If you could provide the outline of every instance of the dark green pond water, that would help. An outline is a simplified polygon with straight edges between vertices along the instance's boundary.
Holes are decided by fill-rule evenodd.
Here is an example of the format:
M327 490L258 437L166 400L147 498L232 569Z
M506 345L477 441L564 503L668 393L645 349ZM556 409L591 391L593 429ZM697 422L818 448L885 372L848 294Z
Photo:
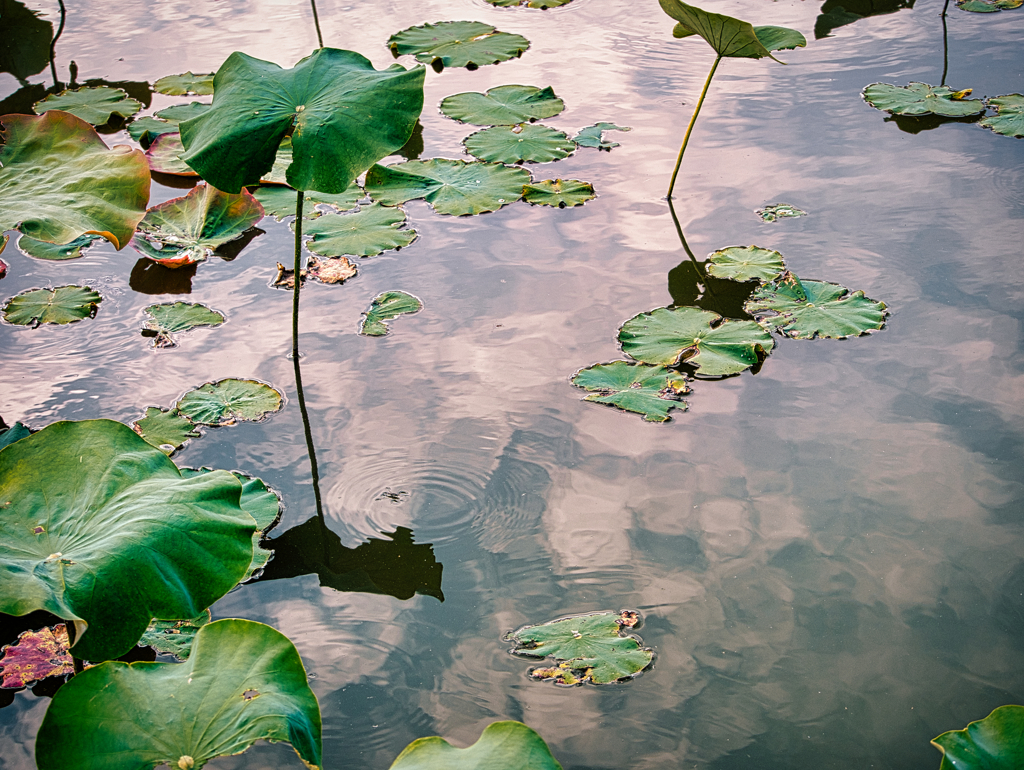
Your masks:
M690 411L663 425L582 400L568 378L579 368L621 357L614 335L624 319L672 302L673 268L687 261L663 196L682 134L714 55L700 40L672 40L672 23L653 1L581 0L548 12L493 8L479 0L320 0L325 44L360 51L381 68L394 61L384 43L392 33L425 22L473 18L528 37L533 47L520 59L475 70L428 71L422 157L462 157L461 139L473 130L437 113L443 96L513 83L553 87L568 107L547 125L571 131L602 120L633 128L610 153L583 148L566 160L529 167L535 177L592 181L599 197L582 207L557 210L518 203L479 217L444 218L420 201L405 206L420 239L406 249L359 262L360 275L341 288L310 284L302 297L302 361L328 523L346 549L404 528L443 565L442 602L420 551L380 547L372 561L381 594L324 587L315 573L243 585L212 607L215 615L269 622L297 644L322 707L326 768L383 768L415 737L439 734L464 747L495 719L521 719L541 733L565 768L840 769L939 767L929 739L1024 697L1024 143L968 123L906 125L866 105L859 92L872 82L940 81L944 64L942 3L932 0L813 36L820 7L810 0L716 2L707 9L803 31L809 46L771 60L724 60L715 77L677 182L675 204L687 241L699 258L722 246L755 244L780 250L800 277L834 281L886 302L893 313L880 333L845 341L784 339L757 374L695 384ZM184 335L178 349L154 351L139 334L146 305L182 297L189 280L154 279L133 250L101 246L77 262L41 262L7 248L3 298L31 287L81 282L104 294L97 318L65 327L0 327L0 415L39 428L57 419L134 419L204 381L250 376L275 384L289 402L267 422L211 430L174 457L179 464L243 470L281 491L286 507L278 535L316 515L290 359L290 294L270 287L278 262L291 259L291 232L270 219L236 259L200 264L186 297L227 313L225 326ZM57 51L63 78L73 58L81 80L149 81L172 73L213 71L234 49L290 67L317 46L309 5L295 0L69 2L68 24ZM572 613L625 608L644 613L643 640L658 652L654 668L628 684L562 689L526 678L527 663L507 654L506 630ZM1024 10L972 15L949 8L947 84L986 97L1024 91ZM31 768L35 734L49 700L26 691L0 712L0 769ZM360 315L375 294L392 288L412 292L426 304L381 340L357 335ZM210 767L269 768L300 765L288 746L260 746ZM754 209L782 200L809 212L807 217L763 224ZM151 204L183 194L156 183ZM152 110L185 101L154 94ZM2 74L0 99L20 86ZM56 19L56 2L29 4Z

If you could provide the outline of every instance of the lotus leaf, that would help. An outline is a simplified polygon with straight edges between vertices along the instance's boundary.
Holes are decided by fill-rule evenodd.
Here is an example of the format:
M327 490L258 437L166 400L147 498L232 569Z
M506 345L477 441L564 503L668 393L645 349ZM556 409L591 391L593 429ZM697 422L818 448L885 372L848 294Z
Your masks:
M375 162L401 148L409 138L422 109L424 68L407 70L397 65L377 72L368 59L354 52L322 47L289 70L235 51L217 71L212 110L181 124L182 141L188 152L182 158L205 179L223 191L238 193L243 185L256 183L272 168L278 147L290 132L294 158L286 173L287 184L298 190L314 190L334 194L343 192L355 178Z
M789 204L780 203L778 204L771 204L757 210L756 213L764 222L774 222L783 218L793 218L807 215L805 212Z
M529 41L520 35L500 32L490 25L473 21L445 21L437 23L408 28L391 36L387 44L395 55L414 54L417 61L430 64L436 68L451 67L465 67L471 70L519 57L530 47Z
M680 398L691 391L681 373L663 367L619 361L605 364L598 364L579 371L572 377L572 384L593 393L585 397L586 401L612 405L624 410L644 415L645 421L662 422L671 419L669 413L671 409L688 410L688 404Z
M552 657L557 663L556 667L532 669L530 673L535 679L550 679L560 685L605 684L626 680L634 677L651 665L654 655L652 649L642 647L642 640L632 635L623 635L624 628L632 628L640 618L637 613L625 610L620 613L600 612L562 618L536 625L527 625L507 634L504 639L515 644L510 652L524 657L539 658Z
M175 347L177 343L171 335L177 332L183 332L201 326L218 326L226 320L222 314L201 304L189 303L179 301L174 303L150 305L144 311L149 317L142 335L152 337L154 347Z
M31 431L26 426L20 422L16 422L15 424L0 434L0 450L27 436L31 435Z
M45 627L37 631L27 631L21 634L16 643L5 648L0 664L1 687L7 689L20 688L25 687L36 681L52 676L64 676L74 673L74 662L69 652L70 644L68 633L65 624L57 624L53 628Z
M297 202L297 192L292 188L276 185L259 187L253 194L263 207L265 215L272 216L278 221L283 221L285 217L294 216ZM328 206L338 212L351 210L357 208L358 202L365 197L363 190L354 184L341 194L333 195L316 192L305 193L303 201L303 218L313 218L321 214L316 211L309 211L312 207L320 205Z
M625 322L619 331L619 340L625 353L635 359L649 364L672 365L682 358L683 362L696 366L699 374L713 376L735 374L757 364L760 356L770 353L774 346L774 341L766 330L753 321L722 320L718 314L691 307L682 307L677 309L659 308L649 313L642 313Z
M199 176L181 157L184 152L184 148L181 142L180 134L176 131L161 134L152 139L151 143L145 154L146 160L150 169L154 172L168 174L194 177Z
M153 620L140 640L138 645L152 647L157 653L174 656L180 661L184 661L189 657L196 634L200 628L210 623L212 618L208 609L195 618L180 620Z
M36 740L36 760L39 770L136 770L166 764L174 768L198 770L214 757L242 753L258 740L289 742L308 767L322 767L321 721L318 703L308 684L307 675L295 646L283 635L269 626L246 620L227 619L213 622L198 629L189 659L183 663L125 663L111 661L80 672L58 692L45 715Z
M37 239L64 245L84 234L98 234L110 241L119 249L125 246L144 214L150 188L149 169L141 152L122 145L109 150L94 129L86 122L66 112L51 110L40 116L8 115L0 117L4 144L0 150L0 231L14 229Z
M547 745L537 733L522 723L513 721L494 722L487 726L476 743L464 749L455 748L442 738L436 736L417 739L406 747L391 766L391 770L563 770L561 766L551 753Z
M485 2L498 7L509 7L524 6L530 8L537 8L545 10L566 5L573 0L485 0Z
M720 278L743 282L754 280L763 282L773 280L781 275L785 268L782 254L777 251L753 246L746 247L734 246L716 251L710 255L706 269L708 275Z
M100 294L89 287L73 286L62 286L54 289L33 289L27 290L9 299L3 308L3 318L12 324L37 327L42 324L66 324L94 317L102 300Z
M50 50L53 28L50 22L39 18L39 12L31 10L22 3L15 0L5 0L2 5L3 15L3 43L0 47L0 72L8 72L23 84L29 77L42 71L49 64Z
M174 105L163 109L155 113L157 117L175 123L179 123L199 116L204 114L211 109L212 105L203 102L193 101L192 102Z
M593 186L589 183L576 180L568 180L557 179L553 180L545 180L524 186L524 199L529 203L536 205L556 206L562 208L580 205L596 197Z
M114 114L126 118L138 112L142 106L139 101L130 98L123 89L101 86L97 87L84 87L73 90L66 90L58 94L52 94L32 106L35 114L42 114L49 110L61 110L72 114L93 125L102 125L107 123Z
M178 124L150 116L145 116L129 123L126 129L133 140L139 142L146 149L155 138L164 134L178 132Z
M360 333L367 336L386 336L390 330L383 322L391 320L400 315L419 312L423 307L422 301L410 294L400 291L388 291L380 294L374 298L361 324Z
M505 85L489 89L486 93L468 92L447 97L441 102L440 109L445 116L464 123L483 126L519 124L555 116L564 110L564 102L556 96L551 87L541 89L533 86Z
M996 115L983 118L978 124L1006 136L1024 137L1024 97L1020 94L1011 94L988 99L988 106L993 106L998 110Z
M1024 705L1006 705L995 709L983 720L972 722L964 729L945 732L930 742L944 754L939 770L1019 770L1024 764Z
M139 233L132 241L134 248L145 256L167 267L178 267L205 260L216 248L239 237L263 217L263 209L257 200L246 191L236 194L225 193L206 183L193 188L186 196L167 201L149 210L139 226Z
M965 98L971 93L971 88L956 92L946 86L933 86L918 82L911 82L908 86L904 87L883 83L876 83L866 86L862 93L863 98L873 107L898 115L916 116L933 114L946 117L963 117L980 114L986 110L983 100Z
M253 380L227 378L203 385L184 394L177 404L179 412L197 424L215 426L233 425L237 421L257 421L280 409L282 404L282 394L267 384Z
M858 336L883 327L888 312L884 303L868 299L862 291L852 292L839 284L817 281L803 281L787 271L775 282L758 287L744 307L765 327L796 339L812 339L816 337L842 339L853 336Z
M980 13L987 13L1018 8L1024 5L1024 0L957 0L957 7L965 11Z
M100 235L83 235L64 245L58 245L21 235L18 241L18 247L21 252L33 258L56 261L75 259L83 256L83 250L94 244L97 240L102 240Z
M632 129L629 127L623 127L607 122L600 122L590 126L586 127L580 130L572 139L579 147L589 147L609 151L614 147L619 146L619 143L603 139L604 132L612 130L627 132Z
M302 273L324 284L340 284L353 277L358 273L357 267L346 257L320 259L314 256L307 262L307 269Z
M388 206L394 206L416 198L424 198L438 213L453 215L473 215L496 210L521 198L524 186L532 180L529 172L520 168L512 168L496 163L468 162L458 160L433 159L425 161L410 161L392 166L375 166L367 173L365 187L372 199Z
M807 46L803 34L793 29L771 26L754 27L749 23L732 17L705 11L677 0L658 0L664 12L679 22L673 33L676 38L698 35L706 41L720 57L755 58L772 57L771 51Z
M313 236L306 246L313 253L330 257L346 255L366 257L380 254L387 250L401 248L409 245L418 238L415 230L401 229L406 221L405 212L400 209L384 206L379 203L374 203L353 213L325 215L305 224L302 232Z
M463 143L470 154L482 160L509 164L527 162L546 162L566 158L576 149L576 145L564 133L543 125L524 124L511 127L505 126L496 126L479 131L466 138Z
M159 449L168 455L181 448L193 438L198 438L201 434L197 431L193 422L179 413L176 409L163 410L157 407L148 407L144 417L132 423L131 427L149 444Z
M210 95L214 93L214 73L193 74L190 71L182 74L162 77L154 83L153 88L157 93L168 95Z
M119 657L134 646L153 618L194 617L236 585L252 560L252 535L257 525L240 506L241 483L229 473L220 471L195 479L184 479L173 462L124 424L108 420L54 423L0 451L0 499L9 502L0 518L0 612L19 616L41 609L76 623L75 657L97 661Z

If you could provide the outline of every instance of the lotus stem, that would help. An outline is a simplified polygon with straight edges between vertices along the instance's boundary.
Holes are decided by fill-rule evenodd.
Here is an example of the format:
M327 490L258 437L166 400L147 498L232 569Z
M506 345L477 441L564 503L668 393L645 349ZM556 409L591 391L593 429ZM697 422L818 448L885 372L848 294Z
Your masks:
M64 0L58 0L60 11L60 22L56 33L50 43L49 58L52 77L54 81L54 88L57 89L60 85L58 79L55 62L55 52L57 43L65 27L66 11Z
M316 0L310 0L312 9L313 17L320 49L324 48L324 44L319 21Z
M942 77L940 83L941 86L945 86L948 69L948 50L947 27L947 13L949 0L945 0L945 2L942 13L940 15L942 20L944 52Z
M697 104L688 126L678 155L668 190L667 198L671 199L674 186L685 150L687 146L691 133L702 105L709 87L718 65L722 58L722 55L718 55L709 73Z

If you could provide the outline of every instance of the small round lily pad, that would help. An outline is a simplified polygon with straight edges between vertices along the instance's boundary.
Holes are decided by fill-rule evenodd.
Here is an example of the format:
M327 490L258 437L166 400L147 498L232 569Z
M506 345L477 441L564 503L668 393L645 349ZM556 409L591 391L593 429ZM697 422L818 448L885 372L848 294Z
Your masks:
M232 425L238 421L258 421L281 408L283 397L281 393L269 385L255 380L227 378L211 383L207 383L184 394L176 406L179 412L198 424L214 426Z
M473 215L496 210L522 198L524 186L531 181L530 173L524 169L509 167L498 163L468 162L459 160L431 159L424 161L410 161L392 166L374 165L367 174L365 184L366 191L372 199L388 206L395 206L410 200L424 198L438 213L452 215Z
M985 111L985 103L977 99L967 99L972 89L956 91L946 86L934 86L918 82L911 82L907 87L883 83L876 83L866 86L863 92L863 98L874 107L897 115L918 116L933 114L945 117L964 117L980 114Z
M597 197L593 187L590 183L577 180L568 180L557 179L553 180L545 180L524 186L524 199L529 203L536 205L544 205L562 208L577 206Z
M13 324L34 327L43 324L55 324L62 325L94 317L102 299L101 295L90 287L70 285L47 289L43 288L27 290L9 299L5 304L2 311L4 319Z
M564 102L555 95L551 87L542 88L520 85L505 85L490 89L484 93L469 92L452 95L441 101L440 110L445 116L461 122L480 126L515 125L555 116L564 110Z
M888 312L884 303L867 298L861 290L853 292L838 284L819 281L802 280L787 271L777 280L759 287L745 305L746 311L757 318L763 327L790 337L800 339L826 338L841 339L882 329Z
M202 326L217 326L225 322L223 314L204 305L196 303L180 302L157 304L147 307L144 311L148 317L143 335L154 338L153 346L163 348L176 346L176 341L171 335L177 332L183 332Z
M756 280L764 282L774 280L784 271L785 266L782 254L777 251L753 246L746 247L734 246L716 251L709 256L707 267L707 274L714 277L742 282Z
M566 134L549 127L537 124L525 124L513 126L495 126L475 133L466 138L463 143L469 153L480 160L510 164L526 162L537 163L558 160L569 156L576 148L575 143L570 140Z
M214 73L208 73L194 74L190 71L182 74L166 76L159 79L155 82L153 87L156 92L167 95L210 95L214 93L213 88Z
M33 109L38 115L50 110L59 110L70 113L93 125L99 126L107 123L113 114L123 117L128 117L139 111L142 106L139 101L129 98L126 92L121 89L104 86L97 87L84 87L51 95L33 105Z
M406 213L400 209L375 203L351 213L323 215L303 225L303 233L314 236L306 245L311 252L324 256L332 257L346 255L366 257L380 254L387 250L404 248L414 242L418 236L415 230L402 228L406 221Z
M678 372L663 367L624 361L616 361L611 363L597 364L576 372L571 379L573 385L592 392L583 400L615 406L622 410L642 414L647 422L663 422L671 419L669 412L674 409L686 411L689 405L680 397L690 392L685 377Z
M418 61L438 67L465 67L471 70L519 57L530 47L529 40L519 35L497 31L493 26L473 21L445 21L434 24L412 27L392 35L387 44L396 55L413 54Z
M979 125L1004 135L1016 137L1024 137L1024 95L1018 94L1009 94L988 99L988 105L997 109L997 115L986 117L979 121Z

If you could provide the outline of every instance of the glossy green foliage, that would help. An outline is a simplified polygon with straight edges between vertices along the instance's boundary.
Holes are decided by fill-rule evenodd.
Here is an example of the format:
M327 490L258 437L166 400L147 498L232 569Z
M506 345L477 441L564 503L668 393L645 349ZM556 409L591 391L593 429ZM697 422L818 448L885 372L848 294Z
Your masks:
M423 307L421 300L410 294L400 291L388 291L375 296L361 324L360 333L367 336L386 336L390 331L389 327L383 322L391 320L401 315L419 312Z
M472 134L462 142L469 153L480 160L510 164L526 162L547 162L567 157L576 149L576 145L564 133L538 123L513 126L495 126Z
M409 245L418 238L416 231L402 228L406 221L405 212L400 209L374 203L353 213L325 215L303 224L303 234L314 236L306 245L311 252L324 256L332 257L346 255L366 257L380 254L387 250L401 248Z
M184 661L189 657L196 634L200 628L211 622L211 614L208 609L195 618L179 620L153 620L139 642L139 646L150 646L159 653L173 656L180 661Z
M784 218L794 218L807 215L805 212L789 204L781 203L777 204L771 204L759 209L755 212L762 221L767 222L774 222Z
M235 51L217 71L212 110L180 124L182 142L187 151L182 159L216 188L237 194L243 185L255 184L272 168L279 145L289 132L294 155L286 173L287 184L298 190L315 190L333 194L342 193L363 170L405 145L422 110L424 68L407 70L397 65L382 71L375 70L369 60L355 52L322 47L289 70Z
M627 132L632 129L628 127L623 127L607 122L600 122L582 129L571 139L580 147L596 148L600 150L610 150L620 144L604 138L604 133L611 130Z
M706 270L708 275L741 282L755 280L763 282L773 280L779 276L785 268L782 254L777 251L761 248L753 245L748 247L729 247L716 251L709 256Z
M433 159L425 161L411 161L391 166L375 166L367 173L365 187L371 199L391 207L418 198L424 198L438 213L453 215L473 215L496 210L521 198L524 186L531 181L530 173L524 169L508 167L497 163L467 162L459 160Z
M168 455L181 448L192 439L201 437L193 422L179 413L176 409L161 409L157 407L148 407L144 417L134 422L131 426L147 443L159 449Z
M36 114L42 114L49 110L60 110L70 113L95 126L106 124L113 115L129 117L139 111L142 106L139 101L129 98L126 92L121 89L104 86L97 87L84 87L50 95L33 105L33 109Z
M749 23L729 16L705 11L677 0L658 0L665 13L679 22L672 34L678 38L699 35L711 46L720 57L753 58L772 57L771 51L807 46L803 34L793 29L771 26L754 27Z
M60 261L74 259L83 256L83 251L102 238L98 235L83 235L64 245L59 245L21 235L18 241L18 247L20 251L28 256L39 259L54 261Z
M997 112L996 116L989 116L982 119L978 124L1004 135L1016 137L1024 137L1024 95L1018 94L1010 94L988 99L988 106L996 108Z
M148 317L143 335L153 338L153 345L160 348L175 347L177 343L172 334L204 326L218 326L226 320L221 313L201 304L180 302L152 305L143 310Z
M66 112L51 110L40 116L10 115L0 117L4 143L0 151L0 230L17 229L28 236L52 243L66 244L85 234L92 233L103 236L119 249L126 245L144 215L150 188L149 170L142 152L122 145L109 150L89 123Z
M316 192L304 193L302 214L304 218L312 218L321 215L314 207L322 205L338 212L347 211L357 208L359 201L365 197L363 190L356 185L352 185L342 193L334 195ZM267 185L257 189L253 194L263 207L265 215L272 216L279 222L296 213L297 193L293 188L278 185Z
M620 361L605 364L598 364L579 371L572 377L572 384L593 393L585 397L586 401L612 405L626 411L642 414L647 422L663 422L671 419L669 413L672 409L687 410L689 405L680 398L691 391L684 377L677 372L664 367Z
M15 424L0 434L0 450L27 436L31 435L31 431L26 426L20 422L16 422Z
M533 669L530 673L534 678L551 680L560 685L607 684L633 678L652 664L654 656L652 649L642 647L642 640L625 632L639 621L638 613L629 611L619 613L605 612L566 617L537 625L527 625L505 635L505 640L515 643L511 653L530 658L553 658L555 667Z
M52 23L39 17L40 11L31 10L22 3L15 0L4 0L0 5L3 16L3 42L0 46L0 72L11 73L18 81L24 81L45 69L49 63L49 52L53 31Z
M442 738L436 736L417 739L407 746L391 766L390 770L561 770L561 766L551 753L547 745L537 733L522 723L511 721L494 722L487 726L476 743L464 749L455 748Z
M593 186L589 183L577 180L568 180L557 179L553 180L545 180L524 186L524 199L529 203L536 205L544 205L562 208L578 206L596 197Z
M766 328L796 339L812 339L816 337L842 339L867 333L882 328L888 312L884 303L869 299L860 291L852 292L839 284L817 281L803 281L787 271L775 282L758 287L744 307Z
M248 620L226 619L207 624L198 630L188 660L183 663L124 663L113 661L82 671L58 691L43 720L36 741L36 760L39 770L137 770L165 764L183 770L197 769L215 757L242 753L258 740L289 742L308 767L322 767L321 715L297 650L285 636L268 626Z
M194 617L238 583L251 561L255 521L240 507L241 485L231 474L220 471L195 479L184 479L172 461L122 423L106 420L54 423L0 451L0 499L9 502L0 521L0 612L18 616L41 609L76 623L75 657L96 661L120 657L135 645L153 618Z
M1024 0L957 0L957 7L962 10L970 12L981 13L988 13L1018 8L1024 5Z
M147 146L157 137L169 133L178 133L180 122L203 114L211 108L209 104L194 101L186 104L175 105L157 112L155 117L143 117L128 124L127 130L133 139Z
M102 300L100 294L89 287L73 286L63 286L52 289L33 289L27 290L9 299L3 307L3 318L11 324L35 327L44 324L55 324L62 325L94 317Z
M980 114L986 110L983 100L965 98L971 93L971 89L955 91L946 86L933 86L918 82L912 82L906 87L883 83L876 83L866 86L862 93L863 98L873 107L898 115L919 116L932 114L947 117L963 117Z
M283 398L280 392L268 385L254 380L228 378L203 385L184 394L177 404L178 411L197 424L215 426L231 425L238 421L258 421L281 408Z
M146 160L152 172L195 177L199 175L181 158L184 148L181 142L180 134L176 131L157 135L153 138L145 154Z
M387 44L396 55L411 54L420 62L428 63L435 67L466 67L472 70L481 66L498 63L521 56L530 46L529 40L519 35L500 32L490 25L474 21L446 21L408 28L391 36Z
M964 729L945 732L930 742L944 754L939 770L1020 770L1024 765L1024 705L1007 705L995 709L983 720L972 722Z
M167 95L213 95L214 73L194 74L190 71L182 74L166 76L159 79L152 85L155 92Z
M466 92L447 97L441 102L440 110L445 116L464 123L483 126L515 125L555 116L564 110L564 102L556 96L551 86L541 89L533 86L505 85L489 89L486 93Z

